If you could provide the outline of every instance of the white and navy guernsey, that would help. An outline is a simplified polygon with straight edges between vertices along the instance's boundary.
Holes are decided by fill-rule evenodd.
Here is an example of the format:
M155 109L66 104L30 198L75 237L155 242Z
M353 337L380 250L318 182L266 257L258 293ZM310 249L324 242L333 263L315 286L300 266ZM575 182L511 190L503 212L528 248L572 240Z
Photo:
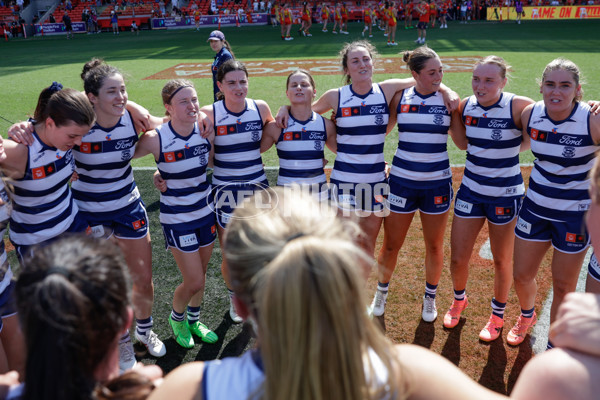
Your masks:
M522 132L515 125L512 113L512 102L515 94L507 93L502 93L499 100L491 106L485 107L479 104L475 96L470 96L465 105L462 117L465 125L468 142L466 163L462 185L468 188L473 196L484 202L493 201L501 197L516 197L524 195L525 189L519 164L519 154L522 141Z
M352 89L352 85L345 86L339 89L338 108L336 112L337 136L337 155L331 175L331 182L336 184L341 182L354 183L378 183L386 181L384 156L383 152L387 125L389 118L389 108L384 94L378 84L373 84L371 91L364 95L356 94Z
M293 184L306 185L326 183L326 178L323 167L324 149L327 136L324 119L314 111L307 121L300 121L290 115L287 128L283 129L279 137L276 147L280 165L277 185L289 185Z
M66 231L74 221L77 214L78 208L74 201L68 184L74 171L73 155L71 149L65 152L46 145L39 138L36 132L33 132L34 143L28 147L28 158L24 176L20 179L12 180L13 192L13 208L10 221L10 238L13 243L22 246L35 245L56 237Z
M265 379L264 365L258 349L254 349L246 352L238 357L228 357L205 362L201 386L202 398L206 400L248 399L258 392ZM374 392L385 393L380 400L388 400L397 398L396 394L392 392L388 384L389 379L389 373L381 359L373 350L369 349L367 354L363 357L365 361L369 359L372 370L366 362L364 368L366 381L372 388ZM232 386L231 382L236 382Z
M261 116L255 101L247 99L245 109L239 113L230 112L226 107L224 101L219 101L213 104L214 111L215 133L214 145L215 145L213 185L222 185L232 183L246 184L251 183L267 183L260 153L260 143L262 136L263 125Z
M141 197L134 179L133 172L130 162L133 156L138 138L133 121L130 115L127 111L115 126L107 129L95 124L87 135L83 138L81 146L75 147L74 151L76 170L79 177L72 185L73 195L80 209L85 212L114 214L134 203Z
M403 91L400 101L397 107L397 115L399 138L398 147L394 157L389 178L405 187L417 189L426 189L438 187L451 182L452 177L447 149L448 132L451 120L451 116L444 104L442 96L438 91L427 95L420 95L413 86Z
M12 270L8 262L4 239L3 239L8 227L12 206L11 201L6 191L4 181L0 178L0 197L4 203L0 207L0 296L2 295L11 282L13 275Z
M554 121L548 116L543 102L539 102L534 105L527 126L527 131L531 139L531 150L536 158L530 180L529 187L526 198L528 208L540 217L558 220L565 218L581 216L589 207L590 201L588 190L589 182L588 174L594 164L595 154L598 148L594 143L591 135L589 122L590 116L590 107L583 103L576 103L569 117L561 121Z
M196 229L203 225L201 220L208 215L212 216L213 210L209 205L212 201L211 186L207 181L206 172L211 146L207 139L201 137L196 123L193 132L189 137L183 137L173 130L170 122L155 128L159 135L160 145L160 153L157 166L160 173L167 185L167 190L160 194L160 223L176 230L187 230Z

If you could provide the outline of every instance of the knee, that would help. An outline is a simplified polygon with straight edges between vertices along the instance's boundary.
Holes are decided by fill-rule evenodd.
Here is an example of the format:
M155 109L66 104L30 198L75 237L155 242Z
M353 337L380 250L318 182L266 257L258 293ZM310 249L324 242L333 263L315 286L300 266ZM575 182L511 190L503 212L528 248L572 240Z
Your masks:
M153 286L152 273L151 271L144 271L134 275L132 273L132 277L133 285L136 287L142 290L147 290L152 288Z
M513 268L513 278L515 283L518 284L527 284L531 282L535 279L535 275L533 276L525 271L523 271L517 268Z
M513 263L512 259L498 259L494 258L494 266L496 271L499 272L512 272L513 268Z
M204 279L189 279L183 283L184 286L187 292L191 295L193 295L203 290L204 290L205 284L205 283Z
M555 299L562 299L568 293L575 291L577 285L573 285L565 281L554 281L553 284L553 291Z
M426 253L433 257L443 257L444 247L444 243L442 242L440 243L430 243L426 244Z

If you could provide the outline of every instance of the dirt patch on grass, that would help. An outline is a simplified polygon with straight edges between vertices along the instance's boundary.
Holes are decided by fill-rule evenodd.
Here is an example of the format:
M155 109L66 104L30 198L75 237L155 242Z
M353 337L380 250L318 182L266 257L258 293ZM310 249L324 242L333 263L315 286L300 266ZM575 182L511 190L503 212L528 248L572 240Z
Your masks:
M313 75L339 75L341 71L339 59L308 59L306 60L282 60L248 61L244 62L251 76L286 76L291 72L301 68L307 70ZM147 77L143 80L162 79L175 79L182 78L191 79L212 77L211 63L182 63L169 68ZM478 56L468 56L464 57L442 57L445 72L467 72L471 71L475 62L482 58ZM374 73L397 73L399 65L405 66L398 57L383 57L376 60Z
M403 247L400 252L396 271L390 283L390 287L385 316L379 320L384 326L388 337L396 343L414 343L430 349L442 355L458 366L468 375L485 386L495 391L506 394L510 393L523 366L533 355L529 340L517 347L506 345L506 334L515 322L520 312L519 302L512 288L505 313L505 327L501 338L490 344L481 342L478 337L479 332L485 325L491 313L490 303L493 293L494 270L492 261L481 258L478 253L488 237L488 229L486 223L479 235L471 258L467 291L469 298L469 307L464 313L458 326L450 330L443 328L443 316L451 304L453 298L452 285L449 268L450 252L450 231L453 215L451 211L445 238L445 265L437 292L438 319L433 323L423 322L421 318L421 307L425 284L424 260L425 256L420 219L417 212L412 224ZM536 303L538 307L542 304L551 285L551 278L549 268L549 256L547 256L538 275L539 288ZM456 193L462 179L463 168L453 168L453 185ZM376 274L372 272L368 285L371 292L376 286ZM528 181L531 168L526 166L522 169L524 180ZM378 237L378 247L380 247L383 239L383 230Z

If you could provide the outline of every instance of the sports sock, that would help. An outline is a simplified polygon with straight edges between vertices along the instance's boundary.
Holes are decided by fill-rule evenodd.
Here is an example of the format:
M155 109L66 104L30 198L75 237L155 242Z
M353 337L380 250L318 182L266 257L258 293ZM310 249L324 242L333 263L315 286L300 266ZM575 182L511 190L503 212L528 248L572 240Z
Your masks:
M521 309L521 315L525 318L529 318L533 317L534 312L535 308L534 307L532 308L527 310L523 309Z
M177 322L181 322L184 321L185 317L184 318L184 313L179 313L172 309L171 315L171 319L172 319Z
M153 320L151 315L150 317L149 317L145 319L136 319L136 332L141 336L145 336L152 329L153 325Z
M466 289L462 289L464 290L454 290L454 296L455 300L460 301L466 300L465 299L466 293Z
M430 298L435 299L438 285L433 285L426 281L425 296Z
M121 337L119 342L122 343L124 343L131 340L129 331L126 331Z
M192 325L193 324L197 321L199 320L200 308L200 306L196 307L188 306L187 308L187 312L188 324Z
M389 281L388 283L384 283L378 282L377 290L382 292L387 294L389 286Z
M498 317L503 319L506 306L506 303L502 303L493 298L491 302L492 311L493 315L495 315Z

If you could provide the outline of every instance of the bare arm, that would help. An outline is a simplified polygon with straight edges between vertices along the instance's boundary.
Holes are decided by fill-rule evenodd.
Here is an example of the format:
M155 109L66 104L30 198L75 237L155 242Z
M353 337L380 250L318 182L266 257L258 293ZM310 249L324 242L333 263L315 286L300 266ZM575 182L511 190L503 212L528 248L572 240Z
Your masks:
M1 143L5 153L0 162L0 166L7 177L14 179L19 179L24 176L27 163L27 159L28 149L26 145L17 143L13 141L8 140Z
M265 101L261 100L255 100L256 103L258 107L260 113L262 117L263 127L268 123L275 120L268 105Z
M599 144L600 142L600 115L592 113L592 114L590 118L590 129L592 138L595 144Z
M208 166L208 167L213 168L214 166L214 156L215 152L214 143L215 134L214 130L214 126L213 126L210 131L209 135L206 139L208 140L211 145L211 149L209 153Z
M466 150L468 146L468 140L466 134L466 128L462 119L462 112L466 103L467 99L464 99L456 110L452 111L451 119L451 123L449 133L453 141L457 147L461 150Z
M415 86L416 82L413 78L405 78L403 79L389 79L379 83L379 85L382 89L387 99L392 99L396 93L400 92L410 87Z
M337 154L337 132L335 124L330 120L326 118L324 118L325 126L327 135L326 146L333 152Z
M551 326L549 337L555 346L569 348L598 356L600 356L600 295L589 293L569 293L565 297L558 310L556 320Z
M401 92L396 93L392 99L389 107L390 111L390 114L388 123L386 131L386 135L390 133L394 128L396 126L397 120L397 108L400 100L402 96L403 91L399 91Z
M278 127L276 121L272 121L267 123L263 130L263 134L261 139L260 152L263 153L270 149L273 145L277 143L282 129Z
M530 144L530 138L527 132L527 123L529 120L533 107L533 103L526 106L522 111L520 119L522 127L521 126L523 140L520 147L520 151L525 151L529 149L531 145Z
M140 105L128 99L126 106L127 110L131 113L134 123L138 132L142 132L154 129L158 126L162 124L165 120L164 118L152 116L148 110Z
M152 400L202 400L202 391L201 391L204 366L202 362L192 362L183 365L175 369L165 377L161 385L156 388L147 399Z
M155 161L157 161L160 155L160 142L158 134L155 130L151 130L146 132L141 136L139 141L136 146L135 151L133 158L139 158L151 154L154 156Z
M338 106L338 89L331 89L326 92L318 99L312 104L312 110L317 113L322 115L330 110L336 111Z
M522 400L553 400L576 399L595 399L600 389L600 358L570 350L566 350L557 348L538 355L528 361L521 373L511 394L511 398Z
M449 400L477 400L484 399L488 400L507 399L507 398L482 386L467 376L457 367L445 358L431 351L416 345L399 345L395 347L398 351L400 361L406 365L410 365L410 375L404 374L402 379L409 379L408 384L412 390L407 399L414 400L442 399Z
M526 124L529 118L527 115L527 119L522 119L522 114L525 108L531 104L536 103L531 98L520 96L515 96L512 103L512 113L516 127L520 129L525 132L522 137L523 140L520 147L520 152L525 151L530 149L530 137L523 128Z

